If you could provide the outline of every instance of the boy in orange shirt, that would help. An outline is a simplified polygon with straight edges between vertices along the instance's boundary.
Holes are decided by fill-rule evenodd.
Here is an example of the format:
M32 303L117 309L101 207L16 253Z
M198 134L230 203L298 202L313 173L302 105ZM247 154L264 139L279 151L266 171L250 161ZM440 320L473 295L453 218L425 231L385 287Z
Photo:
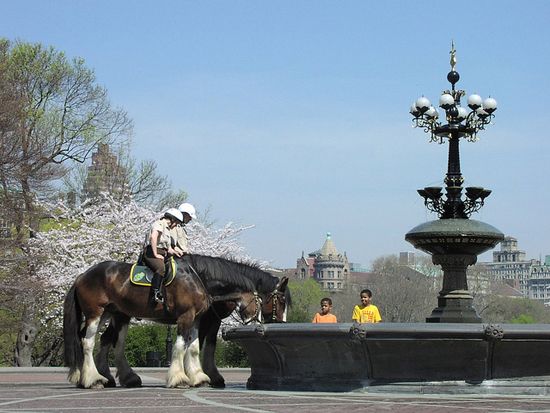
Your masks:
M337 319L335 315L331 313L332 309L332 300L329 298L323 298L320 303L321 307L320 313L317 313L311 323L337 323Z

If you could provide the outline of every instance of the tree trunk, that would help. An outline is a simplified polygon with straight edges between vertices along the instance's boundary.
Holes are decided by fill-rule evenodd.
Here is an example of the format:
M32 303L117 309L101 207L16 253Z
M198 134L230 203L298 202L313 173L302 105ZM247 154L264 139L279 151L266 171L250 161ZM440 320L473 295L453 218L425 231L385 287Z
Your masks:
M14 365L17 367L32 367L32 360L31 358L34 342L36 338L37 330L32 314L29 308L27 307L22 314L21 327L17 337L14 358Z

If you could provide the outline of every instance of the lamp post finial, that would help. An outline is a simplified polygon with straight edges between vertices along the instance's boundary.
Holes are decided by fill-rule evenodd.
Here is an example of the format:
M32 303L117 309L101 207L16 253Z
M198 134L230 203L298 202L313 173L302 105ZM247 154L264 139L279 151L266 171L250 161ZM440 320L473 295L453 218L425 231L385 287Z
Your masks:
M450 54L451 55L450 59L451 71L455 71L455 67L457 62L456 55L456 50L454 46L454 41L452 41L452 44Z

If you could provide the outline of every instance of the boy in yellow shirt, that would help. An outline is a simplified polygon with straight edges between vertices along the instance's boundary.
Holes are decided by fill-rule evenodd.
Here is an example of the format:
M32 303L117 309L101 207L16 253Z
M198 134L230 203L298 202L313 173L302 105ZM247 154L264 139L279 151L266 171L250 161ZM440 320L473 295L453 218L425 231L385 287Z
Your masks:
M378 308L374 305L370 303L372 296L372 292L368 289L363 289L360 294L361 301L361 305L356 305L353 311L352 320L361 323L377 323L382 321Z

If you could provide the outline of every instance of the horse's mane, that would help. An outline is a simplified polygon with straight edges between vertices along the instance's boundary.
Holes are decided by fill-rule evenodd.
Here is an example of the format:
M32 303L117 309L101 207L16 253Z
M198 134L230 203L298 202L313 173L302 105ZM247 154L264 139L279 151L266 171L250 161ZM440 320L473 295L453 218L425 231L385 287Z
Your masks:
M275 276L268 272L261 269L258 265L246 263L239 261L217 257L206 256L198 254L189 254L184 256L183 260L188 260L197 271L201 272L199 268L206 271L215 277L220 277L219 280L237 281L227 277L244 277L252 283L255 290L261 294L269 294L275 289L280 280ZM287 304L290 305L291 301L289 288L286 288L285 293Z
M248 270L262 271L258 269L244 264L218 257L205 256L197 254L188 254L183 257L183 261L187 261L201 276L205 276L212 280L227 282L250 291L258 290L254 281L249 274Z

